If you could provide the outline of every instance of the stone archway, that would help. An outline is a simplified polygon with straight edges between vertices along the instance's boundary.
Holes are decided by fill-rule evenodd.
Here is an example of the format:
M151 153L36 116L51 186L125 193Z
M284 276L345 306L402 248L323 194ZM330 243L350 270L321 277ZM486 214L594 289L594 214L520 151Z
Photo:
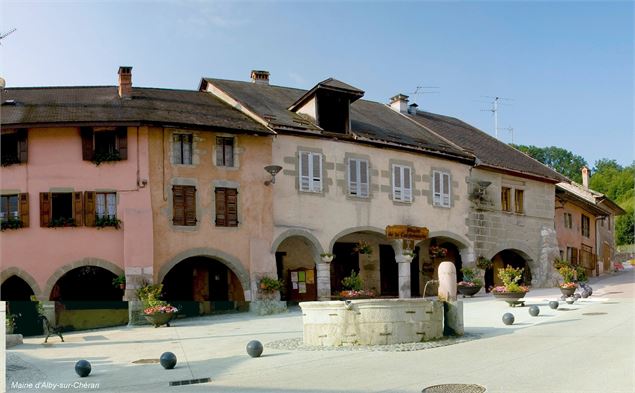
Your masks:
M532 285L532 277L535 273L535 263L525 251L513 248L509 248L498 251L490 258L493 263L493 267L486 272L485 279L486 288L492 286L503 285L497 275L498 270L507 266L511 266L515 268L523 268L523 277L520 284L527 285Z
M318 239L306 237L304 231L299 231L294 235L288 232L286 237L282 241L278 243L275 252L277 274L278 278L284 281L285 285L281 292L281 300L297 302L304 301L313 301L318 299L318 292L322 298L330 295L330 289L324 288L324 280L317 280L318 272L322 272L323 268L320 253L319 245L314 242Z
M457 275L457 282L461 280L462 276L460 270L469 261L465 260L465 256L470 255L470 242L462 236L449 231L435 231L429 233L428 239L419 242L415 248L415 258L412 264L418 264L418 269L412 265L411 275L412 274L411 280L419 280L419 285L422 293L427 288L426 293L422 296L432 296L437 293L438 267L441 262L445 261L449 261L455 264ZM443 248L447 251L446 257L431 256L430 251L431 246Z
M43 290L38 298L41 300L48 301L52 291L57 282L61 278L67 273L77 268L85 266L94 266L102 268L111 272L116 276L123 275L124 271L121 267L109 261L97 258L85 258L63 266L55 271L48 280Z
M1 300L6 302L6 312L14 315L14 333L30 336L42 334L42 327L35 301L31 301L32 296L35 294L30 284L17 274L13 274L9 277L3 277L3 281L0 287L0 292Z
M31 289L36 297L40 298L41 294L41 290L37 282L30 274L23 270L17 267L11 267L4 270L0 273L0 283L4 283L8 279L13 276L16 276L23 280Z

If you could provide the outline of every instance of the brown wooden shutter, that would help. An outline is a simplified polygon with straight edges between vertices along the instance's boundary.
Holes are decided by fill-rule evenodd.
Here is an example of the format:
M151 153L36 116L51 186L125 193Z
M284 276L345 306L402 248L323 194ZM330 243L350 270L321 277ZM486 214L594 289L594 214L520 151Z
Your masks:
M127 144L127 137L128 132L126 127L122 127L117 130L117 146L121 160L126 160L127 158L127 153L128 149Z
M80 130L82 143L82 159L88 161L92 161L94 157L93 136L93 132L91 128L86 127L82 127Z
M93 191L85 191L84 194L84 225L90 227L95 227L95 221L96 215L95 211L96 193Z
M196 216L196 187L192 186L184 186L184 203L185 207L184 212L184 225L189 226L195 226L197 221Z
M183 186L177 185L172 186L173 198L173 225L185 225L185 204L184 191Z
M238 226L237 197L237 189L226 189L226 195L227 217L227 226Z
M40 193L40 227L48 227L51 219L51 197L52 197L51 193Z
M19 212L20 218L22 225L22 227L29 227L29 198L28 193L20 193L19 196Z
M73 192L73 217L75 226L83 226L83 218L84 214L83 205L83 192Z
M227 226L227 220L226 197L226 188L216 188L215 193L216 199L215 197L216 203L216 226Z
M27 129L21 129L17 131L18 147L18 159L20 163L27 163L28 159L28 138L27 140L28 133Z

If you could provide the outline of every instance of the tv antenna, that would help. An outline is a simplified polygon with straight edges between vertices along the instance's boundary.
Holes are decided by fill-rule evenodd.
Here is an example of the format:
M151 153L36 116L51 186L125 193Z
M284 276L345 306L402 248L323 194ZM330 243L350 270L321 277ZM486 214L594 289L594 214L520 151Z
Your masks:
M506 127L498 128L501 130L505 130L511 133L511 144L514 144L514 128L510 126Z
M5 33L0 34L0 40L2 40L3 39L17 30L17 28L14 28L10 30Z
M498 102L501 101L512 101L513 99L495 96L496 97L490 96L481 96L483 97L492 99L492 108L490 109L485 109L480 111L487 111L492 112L494 119L494 126L495 136L498 140L498 106L501 105L505 105L505 103L503 102Z
M416 88L414 92L408 93L410 95L434 94L439 94L440 92L439 91L435 91L425 90L428 89L440 89L440 87L434 86L416 86Z

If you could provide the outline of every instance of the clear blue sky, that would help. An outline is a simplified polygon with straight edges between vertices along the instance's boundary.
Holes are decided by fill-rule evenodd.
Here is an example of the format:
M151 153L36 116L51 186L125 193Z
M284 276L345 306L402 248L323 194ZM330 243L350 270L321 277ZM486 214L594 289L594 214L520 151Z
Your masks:
M365 98L386 103L394 93L413 93L417 86L439 86L439 94L410 95L421 109L457 117L493 135L493 120L485 95L513 98L499 110L499 127L514 127L515 143L563 147L584 157L590 164L605 156L626 166L634 159L634 6L632 1L610 2L421 2L242 2L180 1L33 2L4 0L1 7L1 32L17 27L17 31L1 41L1 74L9 86L116 85L118 65L132 65L134 86L196 89L202 76L248 81L250 69L270 70L272 84L305 88L331 76L366 91ZM500 139L510 142L510 132L499 130Z

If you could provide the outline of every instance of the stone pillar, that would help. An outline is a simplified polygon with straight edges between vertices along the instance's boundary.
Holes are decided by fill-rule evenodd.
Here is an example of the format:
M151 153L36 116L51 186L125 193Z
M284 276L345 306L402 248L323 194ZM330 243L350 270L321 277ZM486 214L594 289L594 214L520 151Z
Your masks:
M128 311L129 317L128 326L140 325L144 325L148 324L147 320L144 318L142 302L137 298L137 290L145 285L153 284L153 266L143 267L128 266L125 268L126 284L123 300L128 302Z
M322 301L326 301L331 300L330 263L333 257L329 258L322 257L321 262L316 264L317 286L317 294L318 300Z
M440 263L438 270L439 283L438 296L439 300L448 301L456 301L457 297L456 269L454 263L447 261Z
M411 298L411 273L410 264L412 261L412 257L402 255L396 258L398 265L398 273L399 297L400 299Z

